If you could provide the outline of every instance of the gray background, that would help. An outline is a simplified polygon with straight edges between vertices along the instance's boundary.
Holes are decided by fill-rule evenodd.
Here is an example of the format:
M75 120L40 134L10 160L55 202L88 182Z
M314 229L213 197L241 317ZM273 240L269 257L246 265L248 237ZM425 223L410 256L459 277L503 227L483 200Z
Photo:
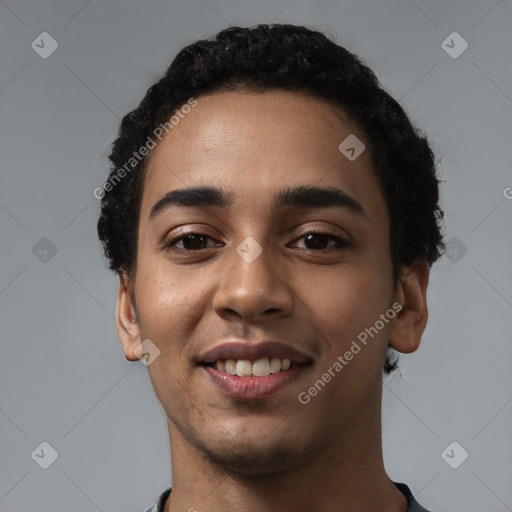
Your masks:
M136 106L148 86L163 72L181 46L231 25L274 21L304 24L327 32L364 59L419 127L427 132L441 161L448 250L432 271L429 293L430 319L418 353L401 356L402 372L386 379L383 406L384 457L391 478L407 483L424 506L440 512L493 512L512 510L511 375L512 284L510 223L512 211L511 135L512 121L511 1L504 0L443 1L439 0L269 1L202 0L180 1L42 1L0 0L1 223L0 296L1 317L0 398L0 512L73 511L143 511L171 481L165 414L154 396L144 364L125 362L114 324L116 280L105 268L95 230L99 204L92 191L103 184L108 168L106 157L121 116ZM470 455L458 469L452 469L440 455L452 441L457 441ZM49 469L42 469L30 455L45 440L59 453ZM440 44L455 30L470 44L458 58L452 58ZM46 30L60 46L45 60L30 45ZM454 461L462 454L459 448L449 454ZM457 51L461 42L448 42Z

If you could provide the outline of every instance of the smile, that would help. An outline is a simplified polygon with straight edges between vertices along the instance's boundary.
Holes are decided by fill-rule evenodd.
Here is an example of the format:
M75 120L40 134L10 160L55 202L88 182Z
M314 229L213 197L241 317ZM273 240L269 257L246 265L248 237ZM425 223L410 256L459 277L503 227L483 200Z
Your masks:
M292 383L307 368L313 364L312 357L292 346L271 340L255 342L231 339L220 343L202 354L197 358L196 362L206 373L210 381L228 397L242 400L266 398L276 394Z
M212 367L219 371L233 376L244 377L264 377L297 367L299 363L294 362L286 358L282 359L277 357L270 358L266 357L258 359L253 362L247 359L227 359L225 360L219 359L211 363L206 363L206 366Z

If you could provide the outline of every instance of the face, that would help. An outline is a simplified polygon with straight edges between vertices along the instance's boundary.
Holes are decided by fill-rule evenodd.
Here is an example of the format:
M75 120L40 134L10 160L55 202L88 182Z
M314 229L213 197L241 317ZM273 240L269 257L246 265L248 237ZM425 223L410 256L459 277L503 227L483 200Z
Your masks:
M290 92L274 91L257 94L237 92L200 96L196 106L160 141L148 160L140 214L137 269L134 278L137 321L133 345L148 338L161 352L147 370L174 435L212 460L241 471L263 472L273 466L291 467L331 450L341 439L377 420L380 401L382 366L395 319L389 312L397 297L393 290L387 207L373 171L368 149L351 162L337 147L351 133L366 144L365 136L348 120L342 111L326 101ZM199 191L186 195L175 191L201 187Z

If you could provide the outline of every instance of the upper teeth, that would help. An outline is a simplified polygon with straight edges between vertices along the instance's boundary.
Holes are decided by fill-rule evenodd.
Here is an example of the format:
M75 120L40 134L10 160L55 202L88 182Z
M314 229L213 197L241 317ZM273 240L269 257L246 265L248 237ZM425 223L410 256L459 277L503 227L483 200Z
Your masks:
M236 375L242 377L248 376L263 377L273 373L277 373L282 370L288 370L291 365L291 359L270 358L263 358L252 362L249 360L234 360L236 359L218 360L214 363L217 370L223 371L231 375Z

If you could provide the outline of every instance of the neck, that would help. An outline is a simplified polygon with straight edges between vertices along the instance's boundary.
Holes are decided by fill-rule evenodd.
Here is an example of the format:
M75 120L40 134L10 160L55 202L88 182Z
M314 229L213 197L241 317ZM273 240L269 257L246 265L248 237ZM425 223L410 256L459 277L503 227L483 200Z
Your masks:
M165 507L165 512L189 511L222 512L229 510L264 512L272 512L276 510L293 510L297 512L309 512L313 510L327 510L353 512L366 512L376 510L380 512L406 512L407 504L405 497L394 485L385 472L382 456L379 410L379 418L371 424L368 420L362 424L354 424L351 432L343 434L336 443L330 444L329 449L319 453L295 467L269 474L242 474L224 467L210 460L188 443L172 423L168 421L172 457L173 489Z

